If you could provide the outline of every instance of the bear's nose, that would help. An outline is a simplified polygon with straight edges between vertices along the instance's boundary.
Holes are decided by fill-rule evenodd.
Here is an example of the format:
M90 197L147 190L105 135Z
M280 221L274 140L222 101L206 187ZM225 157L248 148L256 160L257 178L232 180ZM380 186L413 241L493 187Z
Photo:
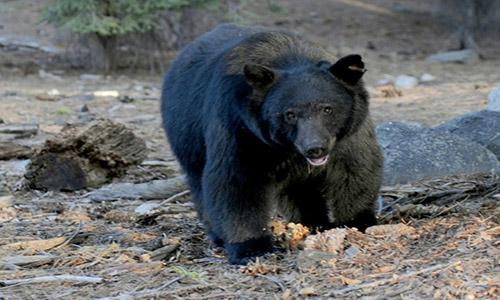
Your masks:
M315 159L323 157L326 155L326 148L322 147L314 147L312 148L308 148L310 149L306 150L305 155L309 158Z

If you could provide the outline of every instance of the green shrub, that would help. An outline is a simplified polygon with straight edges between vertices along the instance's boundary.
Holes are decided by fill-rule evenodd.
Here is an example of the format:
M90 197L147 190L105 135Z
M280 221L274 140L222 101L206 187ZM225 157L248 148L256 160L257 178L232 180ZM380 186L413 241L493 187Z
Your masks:
M42 13L41 20L75 33L86 35L98 46L90 51L92 69L109 70L113 64L112 57L117 45L115 38L129 34L145 34L157 28L160 14L166 11L177 11L188 8L208 4L220 4L221 0L54 0L49 2Z
M167 10L173 11L204 4L212 0L112 0L54 0L48 4L42 14L42 20L55 25L55 26L65 28L73 32L86 34L93 33L103 36L121 35L129 33L142 33L152 30L156 27L159 14Z

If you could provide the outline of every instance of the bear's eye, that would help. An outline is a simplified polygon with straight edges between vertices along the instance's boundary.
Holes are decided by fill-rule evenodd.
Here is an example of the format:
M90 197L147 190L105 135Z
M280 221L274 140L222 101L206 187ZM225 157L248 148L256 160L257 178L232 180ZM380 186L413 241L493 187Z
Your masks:
M332 109L332 108L328 106L323 108L323 113L327 114L327 115L331 114L333 110Z
M290 111L285 112L285 117L287 121L295 121L297 117L296 113L294 111L288 110Z

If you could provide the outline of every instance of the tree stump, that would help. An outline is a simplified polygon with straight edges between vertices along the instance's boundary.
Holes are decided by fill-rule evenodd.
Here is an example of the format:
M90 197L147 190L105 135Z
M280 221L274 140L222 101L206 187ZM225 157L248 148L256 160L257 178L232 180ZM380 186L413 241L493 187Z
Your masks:
M147 148L144 140L136 136L132 131L121 124L116 124L109 120L97 120L82 128L70 127L64 128L60 136L46 142L39 152L34 154L25 174L29 187L34 189L72 191L90 187L97 187L109 182L114 178L122 176L129 166L137 164L143 161L147 154Z

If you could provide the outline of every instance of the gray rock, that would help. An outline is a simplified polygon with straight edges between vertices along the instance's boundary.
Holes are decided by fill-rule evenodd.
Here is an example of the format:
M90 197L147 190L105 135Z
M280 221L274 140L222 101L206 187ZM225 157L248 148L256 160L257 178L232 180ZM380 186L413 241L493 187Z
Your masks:
M103 79L103 77L102 75L94 74L81 74L80 77L81 80L90 81L99 81Z
M500 111L483 110L478 112L469 113L451 120L435 128L436 132L449 132L460 136L466 139L474 141L484 146L497 156L496 157L500 160Z
M431 82L436 80L435 76L432 75L428 73L423 73L425 74L422 74L420 78L420 82L424 83Z
M500 112L500 87L496 87L498 88L493 89L488 96L488 104L487 109L491 111L495 111Z
M479 59L479 55L473 50L469 49L465 49L465 50L442 52L431 55L427 58L427 62L450 63L468 63L477 62Z
M418 84L419 83L417 78L412 76L405 75L401 75L397 77L394 82L394 87L399 90L404 89L412 88L417 86Z
M384 152L385 159L384 166L384 184L390 185L415 181L422 179L469 173L500 171L500 163L492 152L479 144L448 132L440 132L427 128L396 122L390 122L377 125L377 135Z
M38 73L39 77L42 79L46 79L56 81L61 81L63 80L60 76L56 75L53 74L45 71L46 70L40 69Z

